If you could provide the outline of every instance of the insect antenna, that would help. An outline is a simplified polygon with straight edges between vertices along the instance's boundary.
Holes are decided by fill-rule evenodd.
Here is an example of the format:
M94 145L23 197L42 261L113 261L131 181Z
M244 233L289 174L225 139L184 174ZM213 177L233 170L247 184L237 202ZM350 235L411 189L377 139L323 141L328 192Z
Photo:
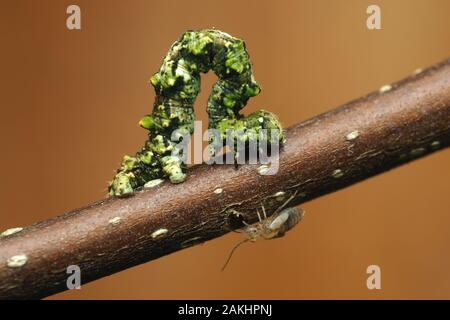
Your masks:
M296 190L290 198L283 204L278 208L275 211L272 215L277 213L281 211L287 204L294 199L298 192L298 190Z
M228 264L231 259L232 256L236 249L241 245L249 241L251 239L246 239L242 241L241 241L236 245L235 246L231 251L226 261L221 270L221 271L225 271L224 270Z

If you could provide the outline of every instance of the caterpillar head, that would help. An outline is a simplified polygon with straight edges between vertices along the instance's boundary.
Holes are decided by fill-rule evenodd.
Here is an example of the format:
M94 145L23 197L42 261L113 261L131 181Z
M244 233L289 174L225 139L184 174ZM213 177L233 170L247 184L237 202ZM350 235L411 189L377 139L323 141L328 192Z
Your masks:
M133 193L133 189L131 181L134 177L134 174L130 172L119 172L114 178L114 180L110 183L109 188L109 195L112 196L125 196L130 195Z

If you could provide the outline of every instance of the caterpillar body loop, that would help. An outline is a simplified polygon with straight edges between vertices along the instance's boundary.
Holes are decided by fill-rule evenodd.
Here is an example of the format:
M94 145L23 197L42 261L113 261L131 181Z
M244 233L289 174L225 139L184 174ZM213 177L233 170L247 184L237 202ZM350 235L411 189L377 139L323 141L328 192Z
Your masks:
M224 137L228 130L240 129L243 133L238 138L245 141L251 139L250 131L258 133L260 129L277 130L279 141L283 141L282 127L277 117L268 111L261 110L253 113L246 117L239 113L250 98L259 94L261 90L253 75L252 66L243 40L231 36L218 30L186 31L171 47L158 72L152 76L150 81L156 91L156 96L152 113L143 117L139 122L140 126L148 130L148 139L142 149L133 156L124 156L122 163L109 187L109 194L119 196L131 194L137 188L154 179L167 178L174 183L184 182L186 175L182 157L172 153L178 141L171 141L172 132L177 129L188 134L193 134L195 117L193 106L200 89L200 74L213 70L218 78L207 101L208 127L217 129ZM267 137L269 145L271 140Z

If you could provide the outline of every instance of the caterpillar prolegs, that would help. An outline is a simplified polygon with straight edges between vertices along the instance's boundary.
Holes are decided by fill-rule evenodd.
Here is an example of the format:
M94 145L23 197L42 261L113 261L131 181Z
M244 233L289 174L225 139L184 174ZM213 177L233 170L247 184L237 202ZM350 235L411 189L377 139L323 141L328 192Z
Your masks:
M172 133L178 129L189 134L193 134L195 117L193 108L195 100L200 90L200 74L213 70L218 78L207 101L208 127L217 129L224 138L229 130L239 130L239 140L248 141L263 128L278 133L278 141L283 141L282 127L277 117L268 111L261 110L253 113L246 117L238 113L246 104L249 98L258 95L261 90L253 75L252 66L243 40L231 36L218 30L212 30L186 31L171 47L163 62L159 72L153 75L150 81L154 87L156 95L152 114L144 116L139 122L140 126L148 130L148 139L142 149L134 157L125 155L122 163L109 187L109 194L119 196L129 194L150 180L167 177L174 183L184 182L186 175L184 171L186 166L183 162L181 156L174 155L173 151L177 143L171 140ZM267 143L270 144L272 137L261 138L257 139L268 139Z

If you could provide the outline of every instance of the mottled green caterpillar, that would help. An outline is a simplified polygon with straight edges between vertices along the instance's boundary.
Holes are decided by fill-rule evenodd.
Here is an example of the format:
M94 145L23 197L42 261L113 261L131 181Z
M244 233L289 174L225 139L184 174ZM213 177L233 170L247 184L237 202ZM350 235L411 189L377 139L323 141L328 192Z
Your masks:
M119 196L129 194L150 180L167 177L174 183L183 182L186 177L184 172L185 166L181 157L173 154L177 141L171 141L172 132L177 129L188 134L193 134L195 116L193 106L200 89L200 74L213 70L218 77L207 103L207 111L209 118L208 126L219 131L223 140L230 129L240 131L238 138L244 142L254 138L254 134L264 129L278 131L278 140L283 141L281 124L275 115L263 110L255 112L246 117L238 113L246 104L249 98L258 95L261 90L253 75L251 63L243 41L218 30L201 30L199 31L187 31L172 45L159 70L150 80L155 89L156 95L152 114L144 116L140 121L140 126L149 131L149 136L144 146L134 157L124 156L122 163L109 187L109 194Z

